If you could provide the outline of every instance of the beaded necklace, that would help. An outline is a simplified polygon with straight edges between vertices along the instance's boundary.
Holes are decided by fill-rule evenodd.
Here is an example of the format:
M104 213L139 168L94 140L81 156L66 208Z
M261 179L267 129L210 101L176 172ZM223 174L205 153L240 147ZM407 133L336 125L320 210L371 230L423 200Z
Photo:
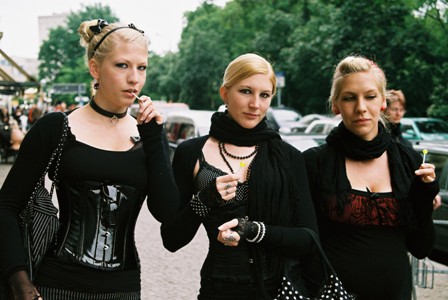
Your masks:
M240 167L237 173L241 170L241 168L245 166L245 162L243 160L249 158L253 156L257 153L259 145L256 145L254 151L251 153L245 156L237 156L230 153L225 149L225 147L224 143L220 142L218 143L219 149L219 151L221 156L231 172L235 175L235 173L232 167L226 158L226 155L234 159L241 160L239 164L241 166ZM252 162L251 161L250 167L249 165L247 176L245 177L249 178L250 174L250 169Z

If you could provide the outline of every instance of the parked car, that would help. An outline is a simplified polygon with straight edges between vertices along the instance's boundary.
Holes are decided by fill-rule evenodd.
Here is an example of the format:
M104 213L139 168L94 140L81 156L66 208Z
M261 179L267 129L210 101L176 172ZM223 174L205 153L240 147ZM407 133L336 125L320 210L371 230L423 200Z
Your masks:
M417 143L420 141L429 141L444 140L448 141L448 123L440 119L434 118L402 118L401 123L401 127L402 135L404 138L409 140L413 143Z
M306 129L313 121L317 120L328 119L332 118L326 115L318 114L309 114L304 116L297 122L297 123L294 128L295 130L295 132L304 132Z
M187 139L198 137L203 135L208 134L210 128L211 122L211 117L214 111L208 110L184 110L170 113L166 118L165 125L165 129L167 136L169 142L173 142L178 144Z
M319 141L314 138L310 136L302 135L282 135L282 139L293 146L299 150L303 152L309 148L317 146L321 144Z
M341 120L340 118L329 118L327 119L323 119L315 120L312 122L310 124L305 130L304 134L316 135L320 134L321 135L328 135L333 128L337 127Z
M421 153L424 148L428 150L425 161L427 161L434 164L436 168L436 175L439 181L440 187L440 191L439 193L442 199L442 205L432 213L436 231L436 242L434 247L429 256L431 260L436 261L445 265L448 265L448 142L438 142L426 143L422 142L421 144L414 145L414 149Z
M169 144L170 150L170 157L172 159L178 144L188 139L208 134L211 123L211 117L214 111L208 110L182 110L178 111L173 111L169 113L165 120L164 126Z
M284 107L272 107L268 109L266 116L267 120L268 126L272 128L280 133L285 134L290 134L298 132L297 128L302 126L297 122L303 117L299 112L292 108Z

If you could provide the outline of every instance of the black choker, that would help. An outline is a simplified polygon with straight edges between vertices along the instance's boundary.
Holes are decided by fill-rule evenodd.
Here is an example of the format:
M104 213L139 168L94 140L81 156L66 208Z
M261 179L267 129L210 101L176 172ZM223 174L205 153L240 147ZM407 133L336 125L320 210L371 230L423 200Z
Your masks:
M110 121L112 125L115 125L118 121L120 119L126 116L127 112L127 108L125 112L117 114L113 113L110 112L105 110L100 107L95 103L93 97L90 102L90 105L95 112L99 113L99 114L110 118Z

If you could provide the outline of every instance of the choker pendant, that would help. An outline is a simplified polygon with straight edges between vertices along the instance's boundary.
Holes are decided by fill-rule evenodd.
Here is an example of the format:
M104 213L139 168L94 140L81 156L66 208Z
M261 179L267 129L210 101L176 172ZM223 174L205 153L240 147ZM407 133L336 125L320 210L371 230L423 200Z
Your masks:
M93 110L99 114L104 116L110 118L109 123L113 126L117 124L119 120L127 115L127 108L125 112L118 114L112 113L103 109L96 104L93 97L92 98L89 104Z
M117 116L115 115L113 115L110 120L111 125L113 125L113 126L117 124L119 120Z

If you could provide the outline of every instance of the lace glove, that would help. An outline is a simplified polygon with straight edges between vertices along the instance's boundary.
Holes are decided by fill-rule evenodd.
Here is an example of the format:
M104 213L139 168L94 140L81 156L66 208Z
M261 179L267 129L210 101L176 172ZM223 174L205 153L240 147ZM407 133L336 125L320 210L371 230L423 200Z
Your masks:
M233 229L240 235L241 239L246 239L246 241L254 243L258 243L261 242L265 235L266 231L266 230L265 226L263 222L252 221L248 220L248 217L243 218L238 218L238 225Z
M190 201L190 205L192 209L198 216L203 217L207 215L210 212L211 208L217 207L223 200L216 187L216 178L214 178L204 189L200 190L197 194L193 196L192 200Z

